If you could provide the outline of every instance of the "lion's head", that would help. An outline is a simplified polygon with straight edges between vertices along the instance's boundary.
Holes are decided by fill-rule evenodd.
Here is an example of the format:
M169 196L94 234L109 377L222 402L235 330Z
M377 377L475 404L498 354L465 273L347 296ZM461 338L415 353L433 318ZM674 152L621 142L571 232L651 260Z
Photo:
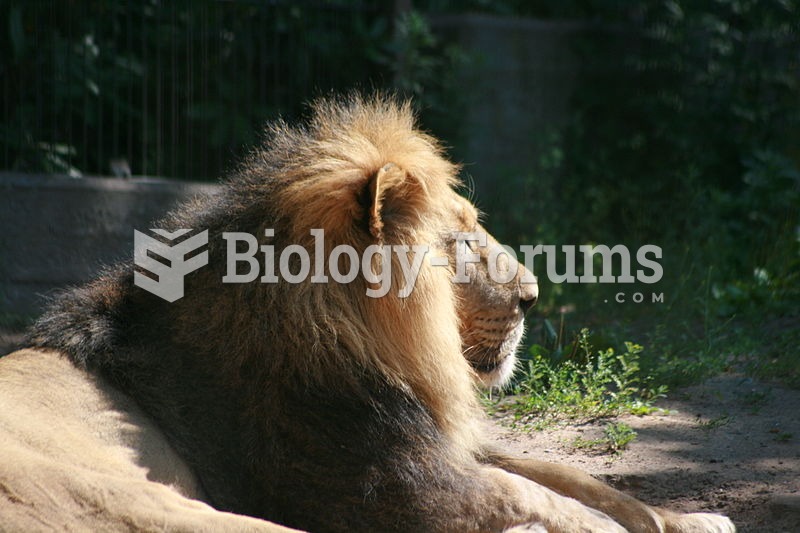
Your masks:
M326 254L339 244L357 244L360 249L376 244L431 245L431 257L447 255L448 269L431 268L427 261L423 268L418 293L419 315L427 315L432 308L437 316L427 316L415 334L407 330L417 322L388 313L391 330L385 336L395 342L398 334L411 339L434 326L433 336L442 338L457 320L463 354L482 385L502 385L511 375L515 362L515 353L523 335L525 312L536 302L538 291L534 275L506 254L494 255L502 247L481 225L476 207L453 189L458 185L458 167L444 158L438 141L417 129L410 105L379 97L369 100L357 97L344 101L317 101L309 127L299 132L281 125L273 130L271 139L282 141L268 152L257 153L249 168L251 183L261 182L262 162L279 160L287 180L276 188L274 197L280 219L288 222L290 241L302 243L310 250L310 229L323 228L326 232ZM395 304L406 318L416 300L393 299L394 290L384 303L375 302L380 317ZM464 263L467 279L454 282L458 256L471 255ZM490 261L504 279L499 281L490 273ZM356 298L361 299L363 287L355 285ZM395 263L391 272L401 271Z
M374 244L430 246L430 253L422 266L414 291L407 299L397 296L403 284L397 257L392 256L393 289L382 299L363 298L365 289L371 285L360 278L345 286L337 285L290 287L295 295L300 291L308 305L306 322L315 332L314 345L327 346L321 331L337 336L340 346L325 352L342 354L374 366L427 401L443 425L459 424L463 417L453 416L459 405L467 405L475 380L485 385L501 385L513 372L516 351L523 334L523 317L538 295L534 276L506 255L492 256L501 246L479 225L477 208L456 192L458 167L443 157L442 149L434 138L418 130L409 103L399 104L388 98L363 99L356 97L340 101L321 100L315 104L309 125L300 130L280 124L273 128L266 150L254 153L240 180L231 182L238 195L248 195L255 204L262 203L276 216L276 251L292 242L307 248L316 262L310 231L325 229L325 256L340 244L354 245L359 253ZM454 282L458 254L474 254L466 264L467 283ZM510 275L505 283L493 280L488 267L492 259L499 270ZM485 234L486 242L458 241L461 233ZM448 268L433 267L431 257L448 257ZM271 171L270 181L264 182L265 169Z

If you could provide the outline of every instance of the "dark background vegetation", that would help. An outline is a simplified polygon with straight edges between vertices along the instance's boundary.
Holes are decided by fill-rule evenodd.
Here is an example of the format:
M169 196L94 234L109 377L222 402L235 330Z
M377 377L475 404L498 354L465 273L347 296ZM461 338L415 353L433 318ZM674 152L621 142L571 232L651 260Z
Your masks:
M512 193L481 200L489 228L509 243L661 245L665 278L655 286L623 287L629 303L613 303L620 286L555 286L542 279L542 300L529 337L535 352L557 360L576 356L573 331L590 325L596 346L620 346L631 338L644 345L641 370L659 383L681 384L729 369L800 384L800 4L795 0L730 0L658 1L567 0L562 2L498 0L386 2L304 1L169 1L61 0L0 3L0 91L4 97L0 126L0 169L24 172L108 174L111 159L125 158L134 174L207 181L223 175L258 138L263 122L281 116L291 121L304 113L304 102L321 94L352 89L390 88L415 99L424 126L448 141L456 159L469 160L459 143L466 86L458 80L475 58L435 30L438 17L475 11L499 16L581 21L588 28L574 44L574 52L585 65L604 65L581 71L567 121L541 144L528 165L502 175L476 178ZM635 291L664 293L663 304L629 302Z

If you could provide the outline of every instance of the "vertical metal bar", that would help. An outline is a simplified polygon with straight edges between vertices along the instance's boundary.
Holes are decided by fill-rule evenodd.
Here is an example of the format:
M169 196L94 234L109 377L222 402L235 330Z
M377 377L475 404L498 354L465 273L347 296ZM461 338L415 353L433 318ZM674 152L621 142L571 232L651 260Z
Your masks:
M141 35L142 53L142 64L143 68L142 77L142 92L141 115L142 119L141 134L141 151L142 155L141 170L142 175L147 175L149 170L147 163L148 119L149 109L148 111L147 89L149 78L149 68L147 53L147 35L146 37L147 25L145 22L144 8L141 13L141 27L139 33Z

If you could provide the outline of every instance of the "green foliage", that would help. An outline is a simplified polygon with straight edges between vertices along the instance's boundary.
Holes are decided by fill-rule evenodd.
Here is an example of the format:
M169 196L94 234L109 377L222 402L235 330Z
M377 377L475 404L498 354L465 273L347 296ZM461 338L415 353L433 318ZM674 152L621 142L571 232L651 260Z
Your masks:
M511 408L517 424L543 426L559 418L590 419L619 415L623 413L646 414L652 411L652 402L666 392L665 386L651 387L649 378L641 373L639 362L643 347L630 342L624 342L625 350L617 354L613 348L595 351L591 345L588 329L583 328L569 348L559 347L551 351L537 344L531 347L524 374L513 389L517 397Z
M626 449L630 443L636 440L637 434L635 430L623 422L605 424L604 430L604 437L599 439L584 439L580 437L575 438L572 444L576 449L595 450L604 453L619 454Z
M391 39L378 45L368 46L368 56L391 75L391 88L399 93L412 97L417 108L421 111L427 128L457 131L457 116L460 104L457 72L469 64L470 58L458 45L445 42L433 32L428 18L421 12L413 9L398 14L393 21L393 34Z
M706 421L702 421L698 422L699 428L706 431L710 431L729 424L732 421L732 417L726 414L722 414L712 419Z
M7 37L0 40L5 113L0 120L0 168L32 172L108 174L110 159L127 158L133 173L192 179L216 179L259 139L265 121L282 117L290 121L303 113L307 101L332 91L391 89L417 97L419 104L444 116L442 91L453 79L451 72L460 57L457 48L438 43L424 17L415 11L401 14L395 23L391 5L336 1L317 3L196 0L124 2L108 0L82 0L74 2L37 1L4 3L0 9L0 20L6 21Z
M798 1L704 0L697 1L623 2L593 1L558 6L559 14L538 14L596 21L575 48L586 68L572 100L572 119L540 151L538 164L526 170L530 195L511 206L484 206L512 240L554 243L622 243L633 249L643 244L655 244L663 248L664 279L655 286L552 285L542 276L540 311L549 317L564 307L575 306L577 321L623 339L631 333L650 347L640 363L647 373L664 383L681 386L731 368L800 384L800 360L796 356L800 318L800 107L800 77L795 60L800 41L796 23L800 14ZM613 295L618 290L665 293L665 305L614 305ZM514 2L499 2L483 9L523 14L530 11Z
M778 432L775 436L773 440L774 440L781 443L786 443L790 442L793 438L793 434L786 432Z
M607 32L588 37L581 55L592 65L615 53L624 57L623 70L599 69L589 72L576 99L578 114L564 133L565 158L559 185L562 198L570 198L570 210L579 209L583 216L567 218L566 236L579 240L623 239L627 242L659 242L690 245L697 258L718 266L717 277L747 280L757 267L786 274L798 257L796 234L800 188L794 140L800 132L800 114L795 104L800 86L800 77L791 74L790 58L800 41L789 20L799 12L794 2L710 2L638 4L636 16L621 33ZM631 10L601 9L605 19L626 20Z
M612 109L600 111L601 101L591 104L587 116L604 122L610 112L626 117L625 121L616 120L614 145L600 150L607 178L617 190L611 209L632 214L626 229L651 240L661 239L675 251L680 243L687 247L695 263L710 267L714 313L726 317L754 308L795 306L800 301L798 228L800 224L800 157L795 142L800 132L800 112L795 104L800 93L800 77L791 73L790 58L800 43L800 38L791 22L800 8L795 2L726 1L689 3L667 2L644 13L643 51L628 55L637 95L615 83L612 90L623 90ZM590 164L593 172L602 169L595 156L576 165Z
M637 438L637 433L627 424L620 422L606 425L604 429L604 433L608 443L608 448L611 452L618 453L627 448L627 446Z

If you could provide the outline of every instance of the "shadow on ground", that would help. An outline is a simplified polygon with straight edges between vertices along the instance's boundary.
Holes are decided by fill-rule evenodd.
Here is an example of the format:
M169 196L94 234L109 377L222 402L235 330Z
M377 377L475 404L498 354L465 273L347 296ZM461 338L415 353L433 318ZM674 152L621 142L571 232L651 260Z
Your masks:
M735 522L740 532L793 533L800 531L800 391L757 382L739 375L728 374L710 380L704 384L675 392L659 404L663 412L645 416L622 416L614 421L624 422L637 431L637 438L622 454L616 455L575 448L575 439L591 440L601 438L608 420L579 425L565 425L551 429L527 433L518 429L501 428L503 421L497 420L496 438L518 453L576 466L651 504L681 511L708 511L726 514Z

